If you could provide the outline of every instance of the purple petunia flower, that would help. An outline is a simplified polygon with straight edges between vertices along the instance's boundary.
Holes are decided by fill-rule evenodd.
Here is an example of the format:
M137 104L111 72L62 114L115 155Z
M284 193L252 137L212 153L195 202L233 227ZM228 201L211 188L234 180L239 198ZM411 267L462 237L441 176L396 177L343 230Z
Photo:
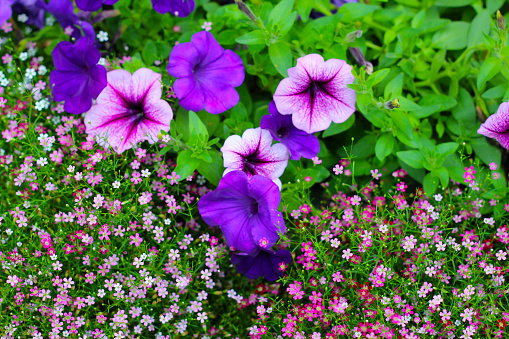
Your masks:
M104 66L98 64L100 57L100 52L94 45L92 40L87 37L82 37L74 45L67 41L63 41L57 44L52 53L55 69L51 72L49 81L55 101L65 101L64 109L69 113L80 114L89 110L92 105L92 100L98 97L107 84L106 70Z
M249 255L256 255L259 248L271 248L279 239L278 232L283 235L285 231L284 219L277 209L281 200L281 195L277 186L268 178L258 175L250 177L241 171L234 171L226 174L220 181L218 186L213 192L209 192L198 201L198 206L201 217L209 226L219 226L223 233L228 245L235 250L243 252Z
M271 102L268 107L270 115L263 116L260 123L260 128L269 130L273 139L279 141L287 147L290 152L290 159L294 160L298 160L302 157L310 159L317 156L320 149L319 141L317 137L311 134L309 134L295 127L292 122L292 117L288 115L282 115L278 112L274 102Z
M102 6L103 4L106 5L111 5L115 4L118 0L75 0L76 4L76 6L80 9L84 11L95 11L99 10Z
M1 25L7 21L12 15L12 10L11 5L16 1L14 0L0 0L0 25Z
M170 12L170 13L180 17L186 17L195 9L195 4L194 0L152 0L153 9L157 12L163 14Z
M26 14L29 19L25 23L34 25L40 29L41 29L45 26L44 13L44 9L37 4L38 0L0 0L0 26L11 18L13 9L17 14Z
M132 74L124 70L116 70L108 72L107 77L108 85L97 99L97 103L87 112L84 120L86 125L86 133L95 135L99 144L105 147L109 145L116 149L118 155L136 144L145 140L153 144L161 130L169 131L173 113L169 104L161 98L162 90L161 75L147 68L142 68Z
M82 36L81 31L82 30L85 36L95 41L95 32L91 24L85 21L80 20L78 16L74 14L74 6L71 0L51 0L47 5L44 0L38 0L37 5L44 9L53 15L57 20L63 29L69 27L73 28L73 32L71 35L71 37L77 40Z
M237 254L233 254L231 260L232 264L237 264L237 271L242 274L251 279L256 279L261 276L262 276L269 281L275 281L284 274L279 268L279 264L283 263L287 266L292 261L292 257L291 253L285 250L280 250L276 252L269 250L261 250L254 256L250 256L243 253Z
M223 154L225 170L224 175L232 171L240 170L245 172L250 177L256 175L262 175L274 181L281 190L282 185L279 178L283 173L288 163L289 156L289 152L286 146L282 144L271 145L273 140L269 131L259 128L246 130L241 137L237 135L233 135L227 138L221 150Z
M235 106L239 101L239 95L234 88L240 86L244 79L244 68L241 58L231 50L224 50L210 32L202 31L193 35L191 42L176 45L171 52L167 69L171 76L178 78L174 84L174 91L179 100L179 104L185 109L198 112L204 109L208 112L214 114L221 113Z
M326 130L332 122L339 123L346 121L355 111L356 92L345 85L353 83L354 77L351 72L352 67L342 60L336 59L331 59L325 62L322 56L315 54L311 54L298 59L296 67L288 69L289 78L283 79L279 84L274 95L274 101L279 112L284 115L291 114L293 123L296 127L309 133Z
M487 120L483 123L481 125L477 132L479 134L492 138L496 139L500 144L504 148L509 150L509 103L504 101L499 107L496 114L489 116Z
M347 3L357 3L360 1L358 0L331 0L332 4L337 7L339 8L340 7Z
M27 24L34 25L40 29L42 29L45 25L45 10L38 5L36 0L18 0L12 5L12 9L19 14L23 14L27 15L28 19L26 22Z

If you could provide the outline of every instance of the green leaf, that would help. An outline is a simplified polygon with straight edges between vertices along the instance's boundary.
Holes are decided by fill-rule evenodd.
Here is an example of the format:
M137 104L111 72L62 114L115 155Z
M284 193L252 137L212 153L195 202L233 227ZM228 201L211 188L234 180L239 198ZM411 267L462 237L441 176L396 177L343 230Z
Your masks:
M435 6L442 7L462 7L470 5L474 0L437 0L434 4Z
M330 126L323 132L322 136L323 138L341 133L349 129L354 124L355 120L355 114L352 114L345 122L341 123L336 123L332 122Z
M403 112L395 110L393 110L390 114L391 117L394 125L397 126L398 130L402 132L407 138L411 140L414 138L412 125L407 115Z
M443 167L442 167L432 170L431 173L431 175L440 179L440 182L441 184L444 188L448 186L449 178L449 174L447 169Z
M505 0L487 0L487 4L486 7L490 14L493 13L502 7L502 5L507 1Z
M197 156L195 157L203 161L209 164L212 162L212 158L209 153L208 151L204 151Z
M177 165L175 171L180 177L179 181L183 180L192 174L196 170L200 163L200 159L192 157L193 152L190 150L184 150L177 156Z
M436 146L436 151L440 154L445 155L454 154L458 147L459 146L458 143L454 142L446 142L448 143L443 143Z
M485 84L495 76L499 71L502 63L500 58L495 57L490 57L484 61L479 71L477 79L477 89L483 88Z
M377 157L380 161L383 161L387 156L391 154L394 146L394 142L395 140L392 134L387 133L387 134L382 135L377 141L375 147L375 153Z
M182 134L183 136L184 141L188 142L190 139L189 119L189 115L188 111L180 107L177 112L175 120L176 124L176 131L178 134Z
M202 134L207 140L209 135L206 127L195 112L191 111L189 111L189 123L190 139L190 143L195 143L198 139L199 134Z
M369 76L366 82L366 87L371 88L379 83L384 80L384 79L388 74L391 70L388 68L378 70Z
M435 33L432 38L432 47L439 49L455 50L459 50L464 49L467 45L467 35L470 27L470 23L461 21L452 22L440 30Z
M159 153L159 155L163 155L173 148L173 146L169 145L167 146L162 149L161 150Z
M294 0L284 0L278 3L270 13L268 21L278 25L280 27L284 26L285 22L291 14L294 2Z
M394 99L401 95L403 86L403 81L404 73L400 73L391 80L386 86L384 90L384 97L387 99Z
M264 32L260 30L256 30L248 33L236 39L235 41L240 44L250 45L261 44L265 44L265 34Z
M343 14L341 21L348 22L354 21L358 19L362 18L368 15L381 7L377 6L358 3L345 3L339 8L338 13Z
M481 96L484 99L490 100L503 98L506 91L507 91L508 87L506 83L505 83L494 87L493 87L485 91Z
M412 167L417 169L425 167L424 166L424 157L422 153L418 151L413 150L411 151L400 151L396 153L396 154L398 158Z
M288 73L287 69L293 66L293 61L291 52L290 48L286 42L282 41L277 42L268 46L269 55L272 62L279 73L284 77L288 77Z
M483 33L488 35L490 31L490 11L486 9L479 12L472 21L469 29L468 36L468 40L467 47L469 48L475 46L483 41L482 36Z
M149 40L146 43L142 52L143 59L146 64L146 65L151 66L157 58L157 47L153 41Z
M212 159L211 163L207 163L203 161L201 161L197 168L198 172L206 178L210 182L217 186L221 178L224 171L223 163L223 159L221 153L215 150L212 150L208 152Z
M488 143L485 137L476 138L471 140L471 144L477 158L478 158L487 165L493 162L500 166L501 162L502 156L500 149Z
M300 16L303 22L307 22L309 18L310 13L313 8L315 4L315 0L298 0L296 4L296 9Z
M437 188L438 188L439 183L439 179L430 173L429 173L424 177L423 184L423 188L427 196L430 197L435 193Z

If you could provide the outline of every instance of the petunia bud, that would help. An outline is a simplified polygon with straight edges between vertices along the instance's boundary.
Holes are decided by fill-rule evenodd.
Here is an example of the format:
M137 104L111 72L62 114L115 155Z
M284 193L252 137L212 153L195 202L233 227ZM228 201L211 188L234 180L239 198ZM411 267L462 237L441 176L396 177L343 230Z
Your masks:
M363 30L357 30L350 33L348 33L345 39L348 42L354 42L356 39L361 37L363 32L361 31Z
M241 0L235 0L235 2L238 6L239 10L249 17L249 19L255 23L257 23L257 18L247 5Z
M399 99L395 99L390 101L389 101L384 104L384 107L391 110L395 108L400 108Z
M503 16L502 16L500 11L498 9L497 12L497 24L499 29L505 30L505 20Z

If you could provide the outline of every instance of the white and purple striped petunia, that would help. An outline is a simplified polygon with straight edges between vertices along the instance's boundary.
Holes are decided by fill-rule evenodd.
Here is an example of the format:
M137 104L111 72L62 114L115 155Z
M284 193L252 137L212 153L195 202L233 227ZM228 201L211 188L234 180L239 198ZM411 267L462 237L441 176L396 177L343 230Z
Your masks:
M288 69L289 78L283 79L279 84L274 95L274 100L278 111L284 115L292 115L293 124L299 129L311 133L326 130L332 122L341 123L347 120L355 111L356 94L354 90L348 88L347 84L353 84L354 78L351 72L352 68L344 60L332 59L325 62L322 56L315 54L311 54L298 59L296 67Z
M476 133L492 138L496 139L500 144L500 145L506 149L509 149L509 103L504 101L499 107L496 114L490 116L480 127Z
M224 175L232 171L239 170L243 171L250 177L256 175L261 175L269 178L275 182L281 190L282 185L279 178L283 173L288 163L289 157L289 152L286 146L280 143L272 145L273 140L269 131L259 128L246 130L241 137L237 135L233 135L227 138L221 150L223 154L225 170Z
M97 99L97 103L85 114L86 133L96 135L97 142L104 147L111 146L120 154L134 145L145 140L152 144L156 141L161 130L169 131L173 113L169 104L161 98L162 90L161 75L149 69L143 68L132 74L124 70L115 70L107 73L108 84Z

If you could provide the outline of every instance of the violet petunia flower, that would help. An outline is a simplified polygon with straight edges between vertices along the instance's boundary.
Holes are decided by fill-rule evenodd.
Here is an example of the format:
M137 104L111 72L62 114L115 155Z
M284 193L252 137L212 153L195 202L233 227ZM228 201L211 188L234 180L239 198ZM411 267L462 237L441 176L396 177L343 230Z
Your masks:
M226 139L222 148L225 170L224 175L232 171L240 170L246 173L250 177L256 175L262 175L274 181L280 189L283 187L279 178L283 173L288 163L289 157L289 152L286 146L282 144L271 145L273 140L269 131L259 128L252 128L246 130L241 137L237 135L230 136Z
M164 14L169 12L174 15L180 17L186 17L195 9L195 4L194 0L152 0L153 9L160 14Z
M283 79L279 84L274 95L274 101L279 112L284 115L292 115L293 124L299 129L312 133L325 130L330 126L331 122L341 123L347 120L355 111L356 93L345 85L353 83L354 77L351 72L352 68L345 61L337 59L331 59L325 62L322 56L317 54L310 54L298 59L296 67L288 69L289 78Z
M12 10L11 5L16 1L14 0L0 0L0 25L4 24L6 22L11 18L12 14Z
M228 246L233 250L240 251L250 255L256 255L259 248L270 248L280 239L278 234L284 234L286 229L282 215L277 209L281 200L281 195L277 186L267 177L256 175L250 177L241 171L234 171L228 173L221 179L217 188L203 196L198 202L199 212L204 222L211 226L219 226L225 237Z
M80 9L84 11L95 11L99 10L102 6L103 4L106 5L111 5L115 4L118 0L75 0L76 4L76 6Z
M357 3L360 1L358 0L331 0L331 3L335 6L339 8L340 7L347 3Z
M19 14L23 14L27 15L28 19L26 22L26 24L34 25L40 29L44 28L45 24L45 10L38 5L38 0L16 0L12 6L12 8L15 12Z
M482 123L477 133L488 137L496 139L500 144L504 148L509 150L509 103L504 101L499 107L496 113L488 117L486 121Z
M86 113L84 121L86 126L86 133L95 135L98 143L103 147L112 146L120 154L134 145L145 140L152 144L157 140L158 134L162 131L170 131L170 123L173 116L172 110L169 104L161 98L162 90L161 75L147 68L142 68L132 74L124 70L114 70L107 73L107 86L97 99L97 103Z
M176 45L171 52L167 69L170 75L177 78L173 86L180 105L187 110L198 112L204 109L211 114L219 114L235 106L239 101L239 95L234 88L240 86L244 79L244 68L241 58L231 50L224 50L210 32L202 31L193 35L191 42Z
M262 275L267 281L275 281L283 275L283 271L279 269L281 264L287 265L292 262L292 256L290 252L286 250L280 250L276 252L272 250L261 250L254 256L250 256L246 254L242 253L232 255L231 260L232 264L237 264L237 271L250 279L256 279Z
M98 64L101 55L99 51L94 45L92 40L87 37L82 37L74 45L67 41L63 41L57 44L52 53L55 69L50 74L49 82L52 89L53 97L55 101L65 101L64 109L68 112L74 114L80 114L89 110L92 105L92 99L96 99L107 84L106 70L104 66Z
M309 134L295 127L292 122L292 117L288 115L282 115L278 112L274 102L273 101L269 104L268 109L270 115L263 116L260 123L260 127L269 131L274 140L279 141L287 147L290 153L290 159L294 160L298 160L302 157L309 159L316 157L320 149L320 144L318 138L312 134Z
M63 29L70 27L73 29L73 34L72 32L71 37L77 40L82 36L81 31L83 31L85 37L95 40L95 32L92 25L89 23L80 19L77 15L74 14L74 6L71 0L51 0L47 5L44 0L38 0L37 4L41 7L53 15L56 19Z

